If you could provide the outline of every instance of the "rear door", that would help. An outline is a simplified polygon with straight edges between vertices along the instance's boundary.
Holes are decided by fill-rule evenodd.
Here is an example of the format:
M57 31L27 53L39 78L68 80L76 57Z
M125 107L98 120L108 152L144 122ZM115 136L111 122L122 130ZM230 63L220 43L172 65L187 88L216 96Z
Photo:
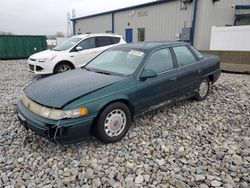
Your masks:
M151 106L159 104L173 97L176 90L176 86L177 70L174 65L172 56L171 52L169 48L166 48L155 51L152 54L149 58L144 68L146 70L151 70L155 71L158 75L158 76L154 78L150 78L146 80L138 80L138 85L136 94L138 99L135 105L136 110L140 111Z
M188 46L184 45L184 46L173 47L173 49L178 66L177 87L178 85L178 96L181 96L190 92L191 92L198 87L201 80L201 65L199 60L198 59L190 49Z

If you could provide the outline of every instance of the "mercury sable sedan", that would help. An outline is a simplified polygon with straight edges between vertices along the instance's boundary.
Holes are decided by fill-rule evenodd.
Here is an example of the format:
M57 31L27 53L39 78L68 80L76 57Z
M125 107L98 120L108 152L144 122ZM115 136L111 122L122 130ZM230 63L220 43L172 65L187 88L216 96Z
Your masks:
M204 56L189 44L181 42L145 42L147 43L126 44L110 48L98 56L82 68L45 78L31 84L24 89L24 94L17 106L19 119L26 129L30 129L39 135L46 138L51 141L64 144L80 141L91 134L95 135L102 142L109 143L117 141L125 135L135 116L144 112L151 108L160 104L164 104L189 94L194 96L199 101L204 100L207 96L209 91L210 85L217 81L220 75L220 59L215 56Z

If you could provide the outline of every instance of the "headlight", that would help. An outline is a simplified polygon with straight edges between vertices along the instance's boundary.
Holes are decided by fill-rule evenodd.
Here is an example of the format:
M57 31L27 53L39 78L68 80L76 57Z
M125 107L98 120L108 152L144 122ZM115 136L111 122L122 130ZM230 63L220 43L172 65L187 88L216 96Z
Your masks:
M39 104L38 104L31 100L25 95L24 94L21 100L25 107L29 109L32 112L42 117L49 119L55 120L59 120L67 118L75 118L88 115L88 109L85 107L80 108L76 109L68 110L61 110L45 107Z
M46 62L50 59L48 58L41 58L36 60L39 62Z
M37 62L46 62L51 61L58 56L55 56L57 55L53 56L49 58L43 58L37 59Z

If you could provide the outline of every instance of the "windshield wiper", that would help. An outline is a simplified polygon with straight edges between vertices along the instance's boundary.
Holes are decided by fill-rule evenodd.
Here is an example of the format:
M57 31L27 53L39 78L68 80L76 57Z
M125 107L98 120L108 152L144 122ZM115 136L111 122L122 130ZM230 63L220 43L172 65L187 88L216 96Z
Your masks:
M82 68L85 69L88 71L90 71L88 68L84 67Z
M97 73L109 75L112 75L110 73L102 71L94 71Z

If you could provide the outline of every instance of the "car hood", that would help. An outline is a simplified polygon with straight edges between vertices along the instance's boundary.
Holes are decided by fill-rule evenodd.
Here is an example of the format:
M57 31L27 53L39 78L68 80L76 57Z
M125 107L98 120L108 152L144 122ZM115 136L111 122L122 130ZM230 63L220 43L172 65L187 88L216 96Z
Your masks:
M125 77L115 76L102 74L88 71L84 69L77 69L63 73L53 76L42 79L31 84L24 89L24 94L32 100L40 104L48 107L57 108L62 108L68 103L80 97L88 94L92 92L110 85L125 79Z
M34 54L29 57L35 59L45 58L49 58L59 54L61 52L57 51L49 50L44 50L46 51L42 51Z

